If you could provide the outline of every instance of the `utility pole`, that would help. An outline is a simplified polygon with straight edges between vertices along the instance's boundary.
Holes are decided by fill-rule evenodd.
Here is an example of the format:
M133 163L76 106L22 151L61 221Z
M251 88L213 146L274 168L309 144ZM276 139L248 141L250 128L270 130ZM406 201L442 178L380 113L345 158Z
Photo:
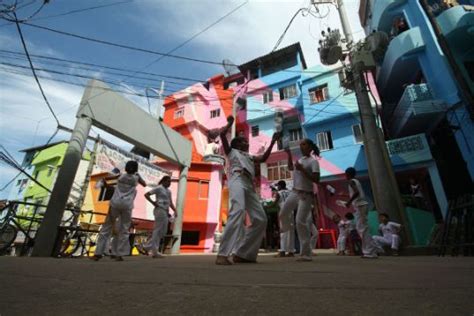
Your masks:
M407 226L407 221L404 210L394 172L389 157L381 129L377 125L375 117L367 90L367 83L365 79L365 75L366 71L375 68L375 62L371 52L366 48L365 44L353 45L353 39L350 24L346 12L343 0L312 0L313 5L322 4L331 4L335 5L339 13L343 30L348 46L351 50L349 54L352 66L353 81L363 130L364 148L367 161L369 176L376 206L379 211L388 213L392 218L400 220ZM412 239L409 230L407 230L408 240Z

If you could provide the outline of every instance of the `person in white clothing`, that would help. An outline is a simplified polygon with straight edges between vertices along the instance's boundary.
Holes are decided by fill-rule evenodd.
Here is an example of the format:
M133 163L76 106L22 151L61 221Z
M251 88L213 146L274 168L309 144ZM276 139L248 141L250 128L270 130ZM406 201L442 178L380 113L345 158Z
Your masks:
M385 252L384 251L383 247L390 246L392 251L392 255L398 256L398 251L400 242L400 238L399 233L402 225L398 223L389 220L389 215L385 213L379 213L379 220L380 224L379 227L379 231L382 236L372 236L381 253Z
M279 253L274 257L294 257L295 249L295 237L294 216L294 212L290 212L288 220L292 228L285 232L280 232L280 248ZM277 189L275 197L275 203L278 203L280 210L280 212L283 207L284 203L289 196L290 192L286 187L286 183L284 180L280 180L277 184Z
M125 168L126 173L109 177L106 179L118 178L116 187L110 202L109 211L105 221L100 230L97 244L94 255L92 259L96 261L100 260L107 246L115 224L118 220L118 230L117 235L113 238L111 248L112 255L118 261L123 261L122 256L130 254L129 231L132 219L132 212L134 204L134 200L137 192L136 187L139 184L146 186L145 182L138 173L138 163L135 161L127 161Z
M255 164L263 162L267 160L275 143L280 138L280 133L275 133L269 146L262 156L251 156L249 153L249 144L246 138L239 136L232 139L230 146L226 136L234 121L234 117L229 115L227 125L219 131L224 151L228 158L229 166L229 196L231 203L228 219L222 237L216 261L216 265L230 265L229 256L234 252L233 263L255 263L258 253L265 231L267 223L267 218L255 189L253 181L255 176ZM250 219L251 225L248 227L244 227L246 211Z
M305 139L301 141L300 146L302 156L294 165L290 149L286 149L288 156L288 168L293 171L293 189L280 212L281 231L285 232L292 228L288 220L289 214L297 207L296 223L297 231L300 242L300 256L296 261L311 261L312 257L310 225L308 225L308 218L310 215L314 198L313 187L313 183L319 183L320 175L320 169L318 161L312 155L312 153L319 157L319 148L309 139Z
M168 227L169 207L174 211L174 217L177 218L177 212L172 200L171 192L169 188L171 184L171 178L168 176L164 176L160 181L158 186L154 189L151 190L144 195L147 200L155 206L154 211L154 219L155 217L154 227L151 239L143 247L147 252L151 252L153 258L163 258L163 255L159 252L159 248L161 240L166 234ZM154 200L150 197L153 195L156 196Z
M337 247L338 251L337 255L345 255L346 247L346 241L348 237L349 233L350 226L348 221L341 219L341 217L337 214L333 216L333 221L338 227L338 232Z
M350 200L346 202L346 206L348 209L352 205L356 212L356 227L362 242L362 258L373 259L377 258L377 248L369 232L368 219L368 203L366 199L364 191L360 182L355 178L356 174L356 170L351 167L346 169L345 174L349 184L348 188L350 197Z

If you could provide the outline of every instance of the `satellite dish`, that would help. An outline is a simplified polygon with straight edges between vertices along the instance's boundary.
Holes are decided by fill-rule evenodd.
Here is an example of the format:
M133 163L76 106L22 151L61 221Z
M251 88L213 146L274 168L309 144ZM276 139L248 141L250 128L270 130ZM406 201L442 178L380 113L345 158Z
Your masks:
M223 67L228 77L229 76L236 74L240 72L238 68L235 63L228 59L224 59L222 62Z

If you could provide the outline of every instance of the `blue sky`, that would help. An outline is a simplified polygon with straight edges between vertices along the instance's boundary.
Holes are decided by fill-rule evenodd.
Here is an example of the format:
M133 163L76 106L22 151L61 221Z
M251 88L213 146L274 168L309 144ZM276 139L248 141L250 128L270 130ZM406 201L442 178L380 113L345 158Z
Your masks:
M244 0L133 0L123 3L58 17L53 16L74 10L120 2L125 0L109 0L105 1L89 0L76 1L66 0L51 0L30 23L89 37L160 52L167 52L185 41L246 1ZM308 6L311 0L250 0L235 12L172 54L219 62L226 58L239 64L270 52L292 16L299 8ZM23 156L18 150L45 143L55 130L56 125L44 102L29 69L17 66L28 66L25 57L3 51L0 55L0 128L0 142L20 163ZM221 66L181 60L167 57L151 65L159 56L88 42L24 25L22 29L30 54L40 55L139 71L204 80L223 71ZM335 6L325 5L320 7L324 19L319 19L310 15L297 17L288 31L280 47L300 41L308 67L319 63L317 52L320 31L328 27L339 28L339 19ZM86 79L43 72L39 72L41 83L50 102L62 125L73 127L76 113L84 88L46 79L66 80L84 86ZM160 80L133 78L126 76L112 75L103 69L78 69L76 64L33 58L34 67L58 71L65 73L125 82L113 88L144 94L145 87L160 87ZM23 52L15 24L0 19L0 49L12 52ZM359 0L345 0L355 39L360 39L363 35L357 16ZM17 171L1 163L0 189L16 175ZM166 92L176 91L193 83L188 81L167 79L165 83ZM37 0L17 12L19 19L27 17L39 8L41 1ZM147 108L147 101L144 97L128 96L141 107ZM61 131L53 140L68 139L70 135ZM0 199L8 196L9 187L0 192ZM118 139L105 135L111 141L127 146ZM103 138L105 133L95 128L90 135L100 133ZM15 0L5 0L1 4L12 4ZM18 4L29 4L30 0L20 0ZM5 64L15 64L15 68Z

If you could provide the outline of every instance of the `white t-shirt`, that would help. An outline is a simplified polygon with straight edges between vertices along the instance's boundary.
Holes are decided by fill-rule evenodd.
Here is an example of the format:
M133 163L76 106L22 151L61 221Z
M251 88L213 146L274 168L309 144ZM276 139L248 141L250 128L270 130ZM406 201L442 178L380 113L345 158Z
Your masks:
M111 207L128 208L132 209L134 204L134 200L137 192L136 187L137 186L139 177L138 174L129 174L125 173L120 176L117 181L117 185L116 186L110 203Z
M369 205L366 199L365 198L365 193L360 182L356 178L352 179L351 178L350 183L356 184L355 185L359 193L359 195L356 199L352 201L352 205L355 206ZM355 192L350 184L349 185L350 186L348 188L351 199Z
M386 237L390 237L394 234L398 235L398 230L401 226L401 225L395 222L393 222L389 221L387 224L383 224L383 223L379 225L379 231L381 231L383 236Z
M234 171L242 171L246 170L254 179L255 173L254 158L249 153L232 148L228 156L229 164L229 169L231 176Z
M171 192L169 189L161 185L159 185L159 186L149 191L148 193L152 195L155 195L155 200L157 203L159 208L168 211L168 210L170 206L172 197Z
M300 190L308 192L313 192L313 182L309 179L300 171L295 168L293 175L293 189ZM308 173L312 175L314 173L320 173L320 169L319 162L311 156L302 156L298 161Z

